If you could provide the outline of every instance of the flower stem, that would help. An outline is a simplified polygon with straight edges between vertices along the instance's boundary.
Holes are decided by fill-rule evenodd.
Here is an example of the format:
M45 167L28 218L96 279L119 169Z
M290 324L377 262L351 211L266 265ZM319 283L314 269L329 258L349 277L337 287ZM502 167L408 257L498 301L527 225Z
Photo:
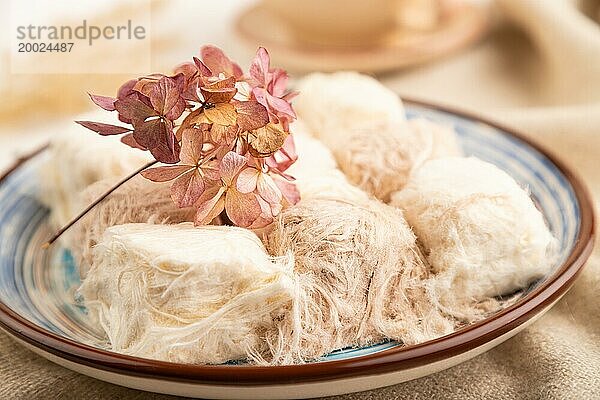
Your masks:
M115 185L109 189L87 207L79 214L68 223L56 232L47 242L42 245L42 248L47 248L51 245L66 231L70 228L96 206L104 200L117 189L137 175L141 172L150 167L158 163L158 161L154 160L144 165L124 178Z

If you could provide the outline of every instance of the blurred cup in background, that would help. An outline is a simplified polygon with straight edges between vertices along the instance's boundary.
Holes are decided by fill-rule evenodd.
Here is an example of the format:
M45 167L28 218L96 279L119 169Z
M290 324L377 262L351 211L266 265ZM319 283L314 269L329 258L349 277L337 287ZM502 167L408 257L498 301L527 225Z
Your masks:
M284 20L289 25L300 40L318 44L347 46L373 43L393 28L396 22L396 14L397 0L304 0L300 1L278 0L264 0L264 6Z

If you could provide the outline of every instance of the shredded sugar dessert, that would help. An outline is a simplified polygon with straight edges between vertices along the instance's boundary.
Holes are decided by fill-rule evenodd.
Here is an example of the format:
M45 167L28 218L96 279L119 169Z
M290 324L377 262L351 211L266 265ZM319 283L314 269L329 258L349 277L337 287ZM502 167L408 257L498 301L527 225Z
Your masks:
M493 165L473 157L432 160L425 163L411 179L405 188L393 196L392 204L401 208L423 247L428 261L436 277L434 282L435 290L440 293L442 305L458 315L465 310L464 303L474 300L483 300L512 293L543 277L547 272L554 249L555 240L545 223L542 214L536 207L526 191L519 186L512 177Z
M391 193L400 189L405 185L412 171L428 159L461 155L454 132L450 128L437 125L421 119L406 121L401 101L398 96L372 78L352 72L341 72L332 74L312 74L302 80L299 85L299 90L304 94L297 99L296 106L299 115L308 126L312 134L321 141L330 149L341 169L352 183L385 202L389 201Z
M374 199L356 202L344 199L337 200L316 198L303 200L282 213L273 232L266 239L267 249L274 255L282 256L291 252L294 258L294 277L297 287L294 300L285 318L267 336L269 342L274 344L272 363L283 364L312 360L335 349L373 344L390 338L406 344L414 344L453 332L453 322L434 307L429 298L424 284L430 273L421 259L415 237L399 211Z
M287 365L317 361L335 350L360 347L392 340L402 345L417 344L443 336L486 317L515 301L529 285L548 274L556 241L526 190L496 166L472 157L464 158L454 129L422 118L406 118L400 98L372 78L352 72L309 75L298 84L301 93L287 90L287 72L271 66L268 51L260 47L247 72L214 46L203 46L198 57L176 67L173 75L153 74L125 82L114 97L90 94L91 101L114 117L78 120L78 124L106 138L72 131L53 137L47 164L42 171L44 197L58 231L47 244L59 239L74 255L83 281L78 291L91 321L103 330L106 348L128 355L188 364L249 363L263 365Z
M113 350L143 357L186 363L221 363L231 360L246 359L249 354L260 353L266 345L259 335L261 331L271 326L281 313L283 306L289 303L293 292L292 261L289 257L273 258L266 253L263 245L255 234L243 228L224 226L194 227L192 223L171 225L153 224L130 224L118 225L107 229L98 245L94 247L91 268L79 291L85 299L91 318L103 327Z

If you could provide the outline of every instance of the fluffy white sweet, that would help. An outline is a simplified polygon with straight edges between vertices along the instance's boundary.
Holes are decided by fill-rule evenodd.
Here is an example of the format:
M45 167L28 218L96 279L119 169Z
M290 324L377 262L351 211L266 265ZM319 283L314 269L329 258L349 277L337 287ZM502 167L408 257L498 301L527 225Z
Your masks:
M150 181L140 176L136 176L102 201L74 225L63 240L64 244L70 249L78 267L81 277L85 277L90 266L93 262L94 247L101 240L106 229L112 226L130 223L175 224L179 223L193 221L196 210L192 208L179 208L171 198L170 182L160 183ZM114 182L109 178L90 185L81 192L80 198L83 204L90 204L113 186Z
M277 324L274 329L267 330L265 337L271 348L269 361L273 364L286 364L312 360L336 349L373 344L386 339L394 339L410 345L451 333L454 327L453 321L435 307L435 300L430 297L425 281L429 272L419 253L415 237L399 210L372 198L367 201L354 202L350 199L335 199L313 198L302 200L297 204L282 211L273 230L265 239L267 250L274 255L283 255L293 251L295 263L294 274L299 287L290 310Z
M261 332L273 325L283 307L289 304L293 290L292 277L293 261L288 257L273 258L268 256L258 237L248 230L234 227L214 226L194 227L190 222L176 225L128 224L115 226L107 229L102 240L94 249L94 263L80 289L91 317L103 328L114 351L137 356L183 363L220 363L230 360L244 359L262 353L266 345L260 336Z
M457 136L455 131L449 126L438 124L424 118L415 118L407 121L408 131L407 144L415 146L420 151L412 151L411 154L413 159L411 171L419 167L425 161L431 159L461 156L462 150L459 145Z
M297 120L290 126L294 137L298 159L286 172L295 178L294 184L298 187L302 199L326 198L333 199L359 201L368 199L368 195L362 190L348 182L346 176L338 169L337 164L330 150L318 140L310 136L303 121Z
M51 138L48 160L40 171L42 186L42 194L41 199L52 208L51 219L53 224L61 227L86 206L81 201L80 194L85 188L94 183L106 179L111 180L115 183L150 160L148 153L133 149L121 143L118 137L104 137L96 134L73 122L69 122L62 131L57 132ZM105 112L100 111L80 116L76 119L114 123L116 121L108 120Z
M455 304L455 299L476 300L511 293L544 276L552 264L549 260L555 240L545 223L542 214L536 207L526 191L519 186L513 178L492 164L472 158L450 158L428 161L413 175L405 188L392 197L392 204L401 208L424 249L426 257L436 275L432 283L440 293L444 305Z
M403 106L399 96L372 77L354 72L337 72L332 74L316 73L310 74L299 82L298 89L301 94L294 101L294 107L298 114L313 132L319 136L331 134L336 135L336 139L343 142L345 132L364 129L377 130L401 124L405 121L405 116Z
M290 125L290 132L292 133L298 158L294 164L292 164L288 170L296 179L302 179L320 174L321 172L336 169L338 168L334 157L330 150L318 140L311 136L310 130L303 120L298 119Z
M461 155L453 129L442 127L425 120L406 121L402 104L398 96L372 78L355 73L344 72L329 75L321 74L313 74L304 79L299 86L301 94L295 104L299 115L310 129L312 134L323 142L331 151L340 168L346 175L349 181L367 192L384 201L389 201L390 194L402 188L406 183L412 171L428 159L434 158Z

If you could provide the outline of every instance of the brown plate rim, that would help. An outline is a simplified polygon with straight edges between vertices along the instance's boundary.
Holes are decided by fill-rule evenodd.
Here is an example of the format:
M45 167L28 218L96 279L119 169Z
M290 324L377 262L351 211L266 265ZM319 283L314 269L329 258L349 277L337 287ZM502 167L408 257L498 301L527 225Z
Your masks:
M91 347L62 337L46 330L23 318L0 301L0 327L17 338L43 351L75 363L123 375L199 384L233 386L241 385L246 386L318 382L401 371L418 367L465 353L503 335L521 325L558 300L572 285L592 251L595 237L595 218L590 194L580 178L556 156L523 134L495 122L464 111L420 101L404 99L405 103L453 114L494 127L515 137L540 152L556 166L572 185L581 209L581 224L575 247L567 259L554 274L516 303L492 316L443 337L415 345L390 349L369 355L340 360L285 366L187 365L146 359L124 355ZM22 164L43 151L44 147L16 161L0 178L0 183Z

